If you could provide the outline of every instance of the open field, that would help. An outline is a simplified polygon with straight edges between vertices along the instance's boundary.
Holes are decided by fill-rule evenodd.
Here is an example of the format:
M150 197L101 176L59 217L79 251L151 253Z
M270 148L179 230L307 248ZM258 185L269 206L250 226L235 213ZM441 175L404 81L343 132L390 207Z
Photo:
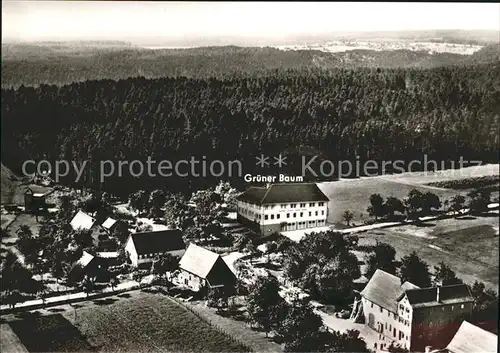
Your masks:
M319 188L330 198L329 207L328 222L333 223L343 223L342 215L344 211L349 210L354 213L353 221L355 225L362 225L362 222L370 219L366 208L370 205L369 198L371 194L377 193L386 198L390 196L396 197L402 199L413 189L417 189L423 192L431 191L439 196L442 200L450 198L458 193L457 191L443 189L437 190L421 186L408 185L383 179L376 177L370 178L363 178L351 180L342 180L331 182L318 183Z
M11 328L27 349L31 352L87 352L92 350L92 348L81 334L78 329L60 314L55 315L35 317L37 316L30 316L22 320L10 322L9 324Z
M377 240L392 245L396 250L398 259L414 251L432 268L442 261L449 265L461 279L468 283L472 284L476 279L485 283L487 287L497 290L498 286L498 274L499 238L498 233L499 221L496 215L485 217L462 217L458 219L448 219L432 221L421 226L409 225L368 232L360 236L360 245L365 240Z
M44 352L57 351L74 352L78 351L121 352L215 352L243 352L245 349L180 305L165 296L135 291L105 299L79 303L76 310L67 305L31 313L20 320L18 316L9 315L8 321L11 328L30 352Z
M399 198L405 197L411 189L417 189L423 192L431 191L440 197L442 201L455 195L460 194L468 194L468 190L454 190L426 185L430 183L464 179L495 175L499 175L499 165L494 164L474 167L469 167L458 170L447 170L432 172L416 172L370 177L364 177L357 179L344 179L337 181L318 183L319 188L330 198L328 222L333 223L339 223L343 222L342 215L344 211L349 210L354 213L353 223L358 224L370 218L366 210L369 205L369 198L371 194L378 193L385 198L392 196Z
M148 352L153 351L188 351L192 352L221 351L240 352L244 349L184 308L163 296L144 293L138 293L136 297L121 299L111 304L89 308L78 309L76 321L72 312L64 313L67 319L78 326L87 339L89 343L100 351Z

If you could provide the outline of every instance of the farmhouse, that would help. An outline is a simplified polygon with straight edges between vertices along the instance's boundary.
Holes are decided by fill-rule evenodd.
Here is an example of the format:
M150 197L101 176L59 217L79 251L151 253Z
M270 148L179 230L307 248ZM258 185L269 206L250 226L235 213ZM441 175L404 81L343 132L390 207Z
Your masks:
M24 195L25 211L28 212L35 212L41 210L39 209L44 209L47 207L46 200L46 194L42 193L35 193L32 189L28 188L25 192Z
M118 253L114 252L108 252L96 253L95 256L85 251L83 251L82 257L75 263L71 271L70 276L73 280L77 281L81 280L85 276L92 278L98 282L107 282L110 278L110 273L107 271L110 266L118 265Z
M328 197L313 183L285 183L283 184L273 184L266 187L251 187L246 191L237 197L237 203L238 219L241 223L246 224L254 228L264 235L271 234L277 232L287 231L325 226L328 215Z
M160 231L155 231L134 233L130 234L125 245L125 249L129 256L133 267L150 265L156 256L161 254L168 253L174 256L182 256L185 251L185 244L182 238L182 234L180 230L164 230Z
M71 227L75 230L90 230L94 225L96 220L92 217L84 212L80 210L79 210L75 216L73 218L70 223Z
M467 285L456 285L421 288L409 282L402 283L398 277L381 270L377 270L361 293L361 308L365 322L370 327L378 332L380 340L378 349L387 348L393 343L412 351L421 349L430 343L435 341L439 335L451 327L458 326L462 321L470 316L474 300Z
M466 321L463 321L461 325L451 341L444 350L437 351L440 353L468 353L472 352L491 353L498 352L498 339L497 335L493 334Z
M196 292L200 291L203 287L214 288L225 288L229 290L233 289L236 283L236 278L234 274L220 255L196 245L190 244L179 263L179 267L180 271L177 277L178 283L187 287Z

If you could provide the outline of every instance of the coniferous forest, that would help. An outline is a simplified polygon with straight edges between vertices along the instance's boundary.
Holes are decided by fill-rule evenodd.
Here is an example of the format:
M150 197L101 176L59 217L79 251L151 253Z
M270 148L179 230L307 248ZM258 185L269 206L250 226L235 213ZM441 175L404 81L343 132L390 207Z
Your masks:
M104 79L70 84L65 86L45 85L2 90L2 162L18 168L25 159L70 160L146 160L149 155L154 160L175 160L206 156L207 160L241 160L245 172L267 173L255 166L255 157L263 153L268 156L287 155L290 163L279 171L300 173L298 162L301 155L308 154L334 161L359 159L381 161L422 159L423 154L438 161L477 160L484 162L498 162L500 99L500 62L486 64L420 69L416 68L384 69L371 68L278 70L219 78L198 78L172 77L149 79L142 77L117 80ZM157 187L173 187L187 192L213 183L221 178L141 178L125 175L121 177L109 177L101 186L106 190L123 193ZM237 185L243 180L235 176L232 181Z

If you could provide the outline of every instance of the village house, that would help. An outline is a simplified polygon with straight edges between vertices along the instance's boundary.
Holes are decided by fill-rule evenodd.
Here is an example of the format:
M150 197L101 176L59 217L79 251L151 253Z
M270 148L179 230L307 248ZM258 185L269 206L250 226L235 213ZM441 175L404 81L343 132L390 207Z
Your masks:
M221 256L211 251L196 245L190 244L179 263L179 272L176 280L178 284L185 286L197 293L204 288L223 288L229 291L234 289L236 282L236 277Z
M97 282L105 282L109 281L110 277L108 270L111 266L115 266L119 264L118 256L119 258L118 252L99 252L93 255L86 251L83 251L81 258L75 263L71 271L70 276L73 280L78 281L82 280L85 276L94 280Z
M388 348L392 344L414 351L422 349L431 342L435 342L439 335L451 327L459 324L465 319L469 318L472 311L474 300L468 287L462 284L458 285L441 286L426 288L421 288L409 282L402 283L398 277L381 270L377 270L361 293L361 304L362 316L367 325L378 332L380 341L376 349Z
M160 231L154 231L134 233L130 234L125 245L125 250L128 254L130 258L132 266L137 267L143 267L151 265L155 257L162 254L167 253L171 254L172 256L181 257L185 251L185 244L182 238L182 234L180 230L162 230Z
M44 193L36 193L30 188L29 188L25 191L24 196L25 212L36 212L47 208L46 198L46 194Z
M464 320L451 341L444 350L435 351L435 353L469 353L473 352L488 353L494 353L498 352L498 336L472 324Z
M249 225L257 230L263 235L273 234L271 233L326 226L328 214L328 205L329 199L318 187L315 183L285 183L283 184L273 184L266 187L251 187L246 191L237 197L237 209L238 219L240 223Z
M90 230L94 225L96 221L95 219L86 213L80 210L77 213L70 222L70 224L73 230Z

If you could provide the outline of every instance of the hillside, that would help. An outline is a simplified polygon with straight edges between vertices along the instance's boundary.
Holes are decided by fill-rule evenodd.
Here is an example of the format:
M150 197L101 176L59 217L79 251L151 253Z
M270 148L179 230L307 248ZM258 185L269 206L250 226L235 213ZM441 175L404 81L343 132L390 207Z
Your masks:
M476 62L475 56L468 57L464 55L447 53L430 53L426 51L396 50L354 50L345 52L329 53L317 50L281 50L269 47L241 47L231 46L182 49L148 49L124 45L98 46L86 45L81 47L77 45L45 44L20 45L14 44L2 45L2 88L43 84L67 84L80 81L100 79L121 79L140 76L155 78L170 76L182 76L199 78L220 77L250 73L261 73L276 69L307 69L320 67L324 69L365 67L378 68L405 68L409 67L428 68L458 64L467 64ZM488 56L483 52L477 62L488 62Z
M269 167L263 172L302 175L301 148L319 152L330 161L356 160L393 161L401 160L407 163L426 154L428 159L448 163L462 158L469 161L498 162L498 123L500 107L500 64L486 64L478 66L457 67L377 69L359 68L351 70L342 69L278 70L259 75L245 74L224 79L173 77L155 79L137 78L116 81L110 80L89 81L63 86L22 87L17 90L2 90L2 116L4 130L9 132L10 140L2 140L2 159L20 163L28 157L35 159L82 161L147 159L175 161L206 157L206 161L241 161L244 173L263 173L255 164L255 157L264 152L269 156L287 153L288 165L280 169ZM129 175L108 178L103 186L121 192L167 184L179 190L201 187L221 178L206 173L204 177L181 178L169 177L152 180L134 178ZM209 60L225 50L220 48L189 50L195 58L206 49ZM169 51L171 59L186 58L181 51ZM243 178L232 168L232 180L241 183ZM250 49L232 48L244 58ZM333 173L322 177L330 180L339 174L336 168ZM296 151L287 150L289 146L298 147ZM306 173L306 177L313 178L312 173Z
M1 204L10 203L16 189L20 183L19 178L8 168L2 163L1 166Z

